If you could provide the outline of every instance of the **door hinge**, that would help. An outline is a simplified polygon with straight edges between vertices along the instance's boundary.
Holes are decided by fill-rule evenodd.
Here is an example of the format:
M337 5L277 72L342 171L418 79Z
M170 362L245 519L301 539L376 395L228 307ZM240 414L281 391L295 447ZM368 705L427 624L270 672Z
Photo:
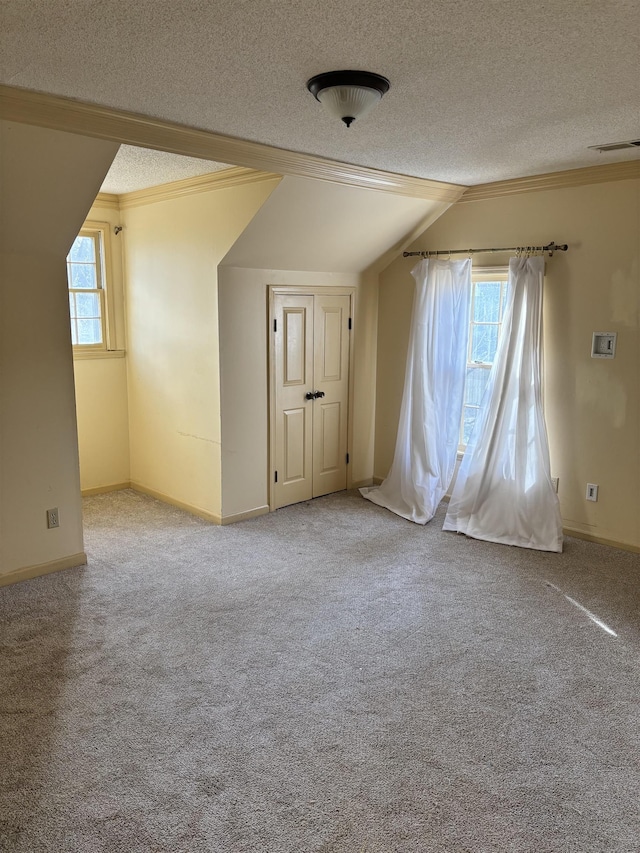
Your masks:
M352 319L353 318L349 317L348 322L348 329L351 330L352 330Z
M274 473L274 482L277 483L278 481L278 473L276 470Z
M349 453L347 453L346 456L346 464L349 464Z
M274 324L273 329L274 332L277 332L277 319L274 319L273 324Z

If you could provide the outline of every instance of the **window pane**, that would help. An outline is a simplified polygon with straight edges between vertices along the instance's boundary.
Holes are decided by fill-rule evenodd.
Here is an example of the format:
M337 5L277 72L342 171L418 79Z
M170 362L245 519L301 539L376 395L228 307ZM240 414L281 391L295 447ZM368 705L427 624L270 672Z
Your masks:
M500 318L500 305L501 283L499 282L477 282L475 286L474 319L475 322L499 322Z
M78 236L75 240L69 253L67 260L70 262L84 262L95 263L95 243L93 238L85 236Z
M72 288L80 288L97 289L96 272L95 266L91 264L78 264L74 263L68 265L69 275L69 286Z
M495 325L478 324L473 326L472 338L471 361L481 363L492 364L497 347L499 327Z
M506 286L506 276L498 275L491 281L475 281L472 290L473 298L469 345L469 365L466 371L463 414L461 424L461 445L467 445L474 427L490 376L490 368L494 361L501 332L502 316L504 306Z
M463 414L463 444L468 444L469 440L478 411L478 409L465 406Z
M73 319L71 322L72 339L72 343L73 345L77 345L78 341L77 340L77 336L76 323Z
M77 319L78 334L78 339L77 343L81 345L94 344L100 344L102 340L101 324L99 320L91 319Z
M480 367L478 368L467 368L465 388L465 403L477 406L481 404L483 394L486 387L490 372L490 369Z
M100 307L98 293L76 293L75 297L77 317L92 318L100 318Z

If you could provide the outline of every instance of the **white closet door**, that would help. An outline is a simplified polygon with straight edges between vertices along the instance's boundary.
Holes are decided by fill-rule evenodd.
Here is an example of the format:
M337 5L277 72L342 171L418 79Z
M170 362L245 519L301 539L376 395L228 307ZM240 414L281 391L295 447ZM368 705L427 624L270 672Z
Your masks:
M274 342L272 349L275 404L274 431L274 509L347 488L347 444L349 373L349 325L351 298L348 294L289 294L275 293L273 298Z

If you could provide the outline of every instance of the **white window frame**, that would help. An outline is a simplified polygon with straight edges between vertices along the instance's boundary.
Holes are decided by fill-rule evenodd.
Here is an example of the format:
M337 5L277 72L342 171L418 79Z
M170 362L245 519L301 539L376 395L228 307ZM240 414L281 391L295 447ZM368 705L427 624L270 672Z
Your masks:
M110 223L86 220L77 236L91 237L94 241L96 252L96 273L98 286L96 290L81 289L85 292L97 292L99 299L100 307L102 335L102 342L95 344L73 344L74 358L78 357L104 354L115 350L115 343L113 339L113 331L115 325L112 302L110 295L111 267ZM68 290L70 294L81 290L71 288L69 278L67 265Z
M467 359L465 367L465 387L464 396L466 400L466 384L467 370L471 368L481 368L490 370L494 363L476 361L471 358L473 339L473 330L475 325L498 325L498 342L501 335L508 279L508 266L499 266L497 267L480 267L472 270L472 286L470 296L470 302L469 331L467 347ZM476 282L493 282L501 282L500 311L498 322L474 321L474 307L476 288ZM463 453L467 446L464 442L464 426L465 408L480 408L463 403L459 434L459 452Z

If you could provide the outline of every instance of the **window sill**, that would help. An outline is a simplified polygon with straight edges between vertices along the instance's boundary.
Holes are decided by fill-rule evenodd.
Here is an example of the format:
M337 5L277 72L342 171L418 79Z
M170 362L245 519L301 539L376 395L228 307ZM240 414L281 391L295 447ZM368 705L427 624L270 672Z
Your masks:
M117 358L124 358L126 354L125 350L81 350L74 348L73 351L73 359L76 360L94 359Z

